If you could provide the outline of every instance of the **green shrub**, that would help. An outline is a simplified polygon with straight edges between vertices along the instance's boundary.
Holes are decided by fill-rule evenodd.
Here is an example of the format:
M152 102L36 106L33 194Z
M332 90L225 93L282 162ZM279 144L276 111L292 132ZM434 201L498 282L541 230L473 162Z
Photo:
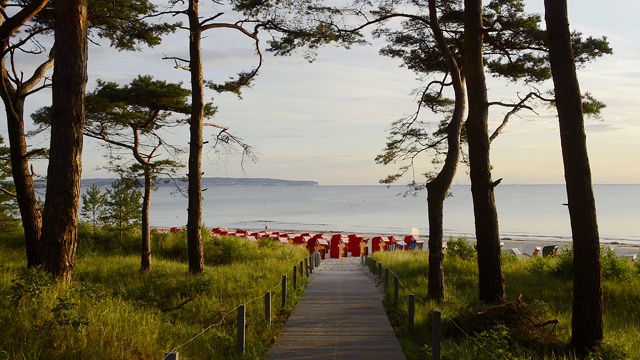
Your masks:
M513 263L519 261L520 259L521 258L517 255L511 252L509 252L505 251L501 252L501 259L503 264Z
M552 270L552 274L560 277L567 278L573 278L573 259L574 253L573 248L573 244L569 244L564 247L558 254L555 266Z
M622 280L629 279L633 274L633 267L631 263L628 259L618 256L609 246L602 246L600 253L601 269L603 278L609 280ZM566 245L558 256L556 264L551 270L552 273L563 278L572 278L574 273L573 264L573 259L574 255L573 244Z
M551 273L554 269L556 265L556 259L549 257L542 257L540 256L526 260L525 269L532 273L540 275L547 274Z
M601 259L602 273L604 278L610 280L622 280L629 279L633 273L633 267L629 259L623 257L619 257L609 246L603 246L601 249Z
M446 254L453 258L457 258L465 260L469 260L476 257L476 251L472 244L467 241L466 237L461 237L455 240L450 236L447 243L447 247Z
M121 239L120 237L120 231L112 226L103 226L94 228L90 223L84 222L80 222L78 228L78 236L79 238L77 251L79 255L97 254L118 254L125 255L140 254L141 233L139 228L128 228L123 230Z
M205 243L205 263L213 265L225 265L237 262L241 262L249 260L253 257L248 249L249 243L247 239L223 236L224 237L215 237Z
M186 231L175 233L160 233L152 232L152 238L151 236L152 244L151 248L154 255L160 257L176 261L187 261L188 255L187 235Z
M476 344L483 349L477 352L477 359L501 359L508 360L517 358L510 350L510 337L507 328L501 324L490 329L477 334L475 335Z

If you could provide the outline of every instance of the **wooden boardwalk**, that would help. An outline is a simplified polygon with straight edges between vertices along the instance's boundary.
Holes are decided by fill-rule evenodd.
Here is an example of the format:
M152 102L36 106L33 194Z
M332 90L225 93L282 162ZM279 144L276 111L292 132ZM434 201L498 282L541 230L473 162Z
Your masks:
M287 321L284 329L271 349L267 359L273 360L290 359L312 359L316 360L341 359L386 359L406 359L386 314L379 294L375 285L365 272L365 268L361 266L359 258L344 258L340 259L327 259L315 270L301 299Z

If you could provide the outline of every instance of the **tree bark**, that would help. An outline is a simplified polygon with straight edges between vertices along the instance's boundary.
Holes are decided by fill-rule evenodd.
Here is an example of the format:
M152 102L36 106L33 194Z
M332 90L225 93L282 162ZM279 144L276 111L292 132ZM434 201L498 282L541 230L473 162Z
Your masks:
M84 100L87 77L87 0L57 0L55 4L55 36L56 62L53 75L52 108L51 141L42 235L41 254L45 270L51 273L53 277L64 282L71 282L73 278L77 245L77 233L81 172L82 168L81 159L83 143L84 111Z
M190 0L188 12L190 35L189 45L190 59L190 68L192 91L192 111L190 123L190 138L188 167L189 171L188 178L189 182L188 191L188 215L187 228L189 273L200 273L204 271L204 258L202 242L202 168L201 163L202 159L204 115L204 89L201 48L201 31L198 13L198 0Z
M150 169L145 169L144 174L144 191L142 207L142 229L141 252L141 263L140 272L152 272L151 257L151 244L150 221L150 207L152 191L152 175Z
M566 0L545 0L545 17L547 28L550 62L554 84L564 168L574 252L573 308L572 323L572 344L577 350L593 349L603 338L603 294L601 275L599 235L584 125L581 94L572 51Z
M0 62L1 89L0 96L4 102L7 119L8 136L11 160L12 172L25 237L27 264L28 268L43 265L39 254L42 228L42 216L35 192L33 180L29 167L28 150L24 128L24 103L26 95L41 79L53 63L49 60L38 68L31 79L21 85L19 90L12 85L5 64L4 55ZM47 3L47 0L38 0L30 3L16 14L4 21L0 20L0 35L3 40L0 44L0 52L5 55L11 36L32 17L36 15ZM6 12L7 0L2 0L0 4L1 9Z
M427 183L429 227L429 239L428 243L429 251L428 297L437 302L443 301L445 297L444 268L444 256L442 251L443 237L443 213L444 203L456 172L460 154L460 137L464 115L466 108L466 96L463 79L458 64L446 42L437 17L435 0L429 0L429 6L431 27L441 52L446 60L451 74L455 97L455 108L450 122L447 127L447 153L443 167L435 178Z
M501 254L497 213L494 195L494 185L491 178L490 145L488 130L488 108L487 91L484 70L482 47L483 39L482 0L465 0L464 21L465 32L464 45L464 68L467 84L469 103L469 112L466 124L466 128L468 139L471 188L474 207L475 226L477 245L479 276L479 299L486 303L501 303L505 301L505 290L501 264Z
M42 227L42 217L36 195L33 179L29 169L28 149L24 129L24 98L15 91L8 82L8 78L3 76L4 85L2 96L5 105L7 120L7 127L10 150L12 172L23 229L25 238L27 262L27 267L37 267L42 265L39 252ZM7 74L3 63L2 68L3 74Z

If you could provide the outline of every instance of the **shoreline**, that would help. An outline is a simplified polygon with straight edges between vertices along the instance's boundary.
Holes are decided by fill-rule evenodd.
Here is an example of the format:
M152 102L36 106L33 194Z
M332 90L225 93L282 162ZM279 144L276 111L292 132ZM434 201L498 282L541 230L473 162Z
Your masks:
M542 237L529 237L526 239L518 239L511 237L501 237L501 242L503 251L508 251L511 249L517 249L525 256L529 256L535 251L536 247L543 247L553 245L559 245L559 252L566 246L573 242L569 239L555 239L548 237L540 236ZM356 234L370 239L376 236L394 236L399 240L412 233L409 231L403 234L397 233L354 232L338 231L317 231L286 229L257 229L243 228L242 230L253 232L267 231L268 232L281 232L295 234L309 233L318 234L341 234L343 235ZM618 256L632 258L640 254L640 243L633 243L621 241L604 241L600 240L600 245L610 247ZM464 237L470 242L475 244L476 238L465 235L461 235L445 234L443 243L446 243L450 237L457 238ZM424 241L424 249L427 249L428 235L420 235L420 240ZM233 227L228 230L238 230Z

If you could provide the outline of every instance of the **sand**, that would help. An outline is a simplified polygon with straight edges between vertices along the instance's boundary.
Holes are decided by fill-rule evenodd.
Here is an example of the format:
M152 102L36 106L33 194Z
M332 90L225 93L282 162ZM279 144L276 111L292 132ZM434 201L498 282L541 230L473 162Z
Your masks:
M511 249L518 249L524 256L531 255L535 251L536 247L543 247L551 245L558 245L560 250L566 246L570 245L570 242L565 240L557 240L543 237L537 238L518 239L505 237L501 239L502 247L503 251L508 251ZM627 257L634 257L640 253L640 244L619 242L609 242L600 244L603 246L608 246L613 249L617 255ZM364 237L371 238L375 236L386 236L393 235L398 241L411 233L407 232L407 234L385 234L363 233L357 234ZM277 230L269 229L268 232L273 232L275 231L296 234L307 233L317 233L319 232L289 230ZM419 238L424 242L424 249L427 250L427 245L428 237L423 235ZM332 232L320 232L329 235L340 233L346 236L350 233ZM468 238L468 241L475 243L475 238ZM450 237L445 234L444 241L445 243ZM265 231L264 229L251 231Z

